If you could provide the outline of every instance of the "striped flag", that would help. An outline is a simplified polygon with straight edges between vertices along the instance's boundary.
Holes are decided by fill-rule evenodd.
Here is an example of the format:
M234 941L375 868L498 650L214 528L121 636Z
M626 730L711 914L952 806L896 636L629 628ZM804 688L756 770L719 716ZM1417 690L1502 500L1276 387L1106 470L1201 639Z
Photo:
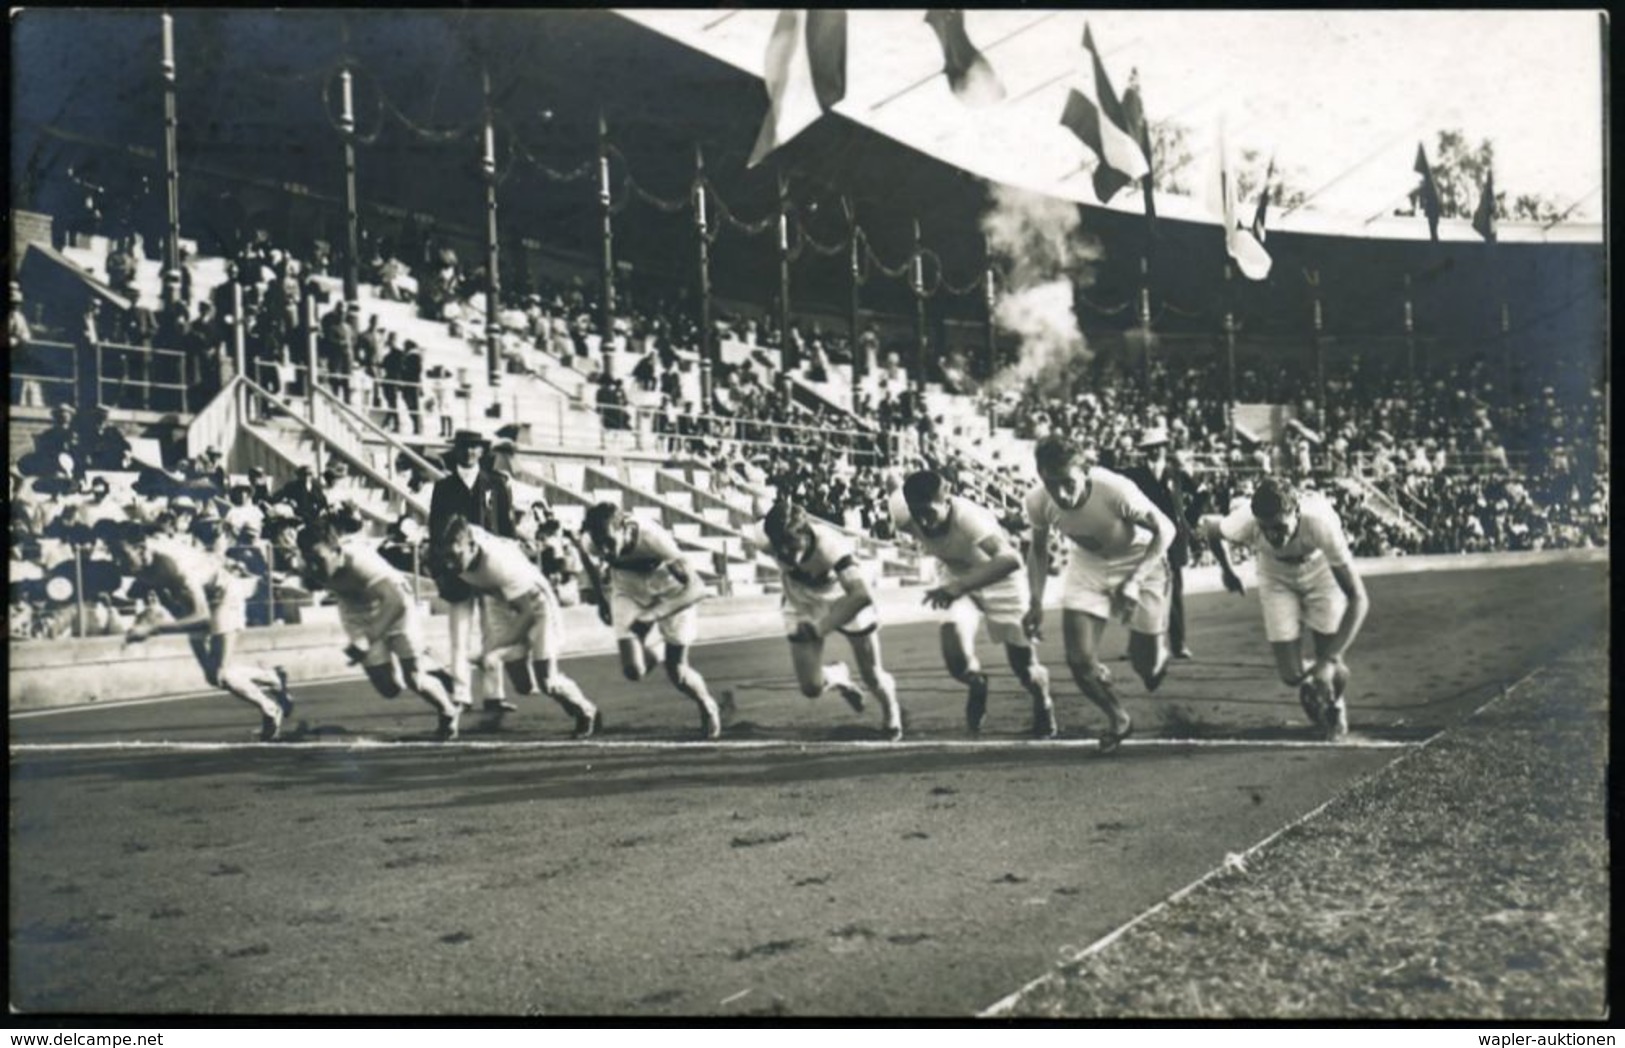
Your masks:
M988 61L969 39L964 22L964 12L960 10L931 9L924 18L937 36L943 52L945 73L955 97L965 104L974 107L986 106L1003 100L1006 95L1005 88Z
M1422 176L1422 182L1419 188L1420 202L1429 226L1431 240L1438 242L1438 227L1442 210L1440 194L1423 146L1420 142L1413 166L1414 171Z
M846 96L847 35L847 13L843 10L784 9L778 15L767 46L764 73L770 105L747 166L753 167L777 148L783 146Z
M1487 173L1480 199L1472 220L1472 226L1486 242L1493 242L1497 240L1496 221L1496 204L1493 177L1493 167Z
M1138 179L1150 175L1149 166L1140 144L1128 129L1127 119L1118 98L1109 81L1089 28L1086 23L1083 44L1092 59L1094 99L1075 88L1070 89L1060 122L1096 154L1100 162L1095 171L1094 182L1097 198L1104 204L1120 189Z
M1127 123L1126 128L1139 144L1148 166L1147 175L1141 179L1146 216L1150 226L1154 229L1156 215L1153 192L1154 170L1154 159L1148 126L1145 116L1137 69L1133 69L1122 100L1122 106Z
M1218 136L1217 159L1217 178L1213 186L1217 199L1209 198L1210 207L1219 213L1225 232L1226 250L1244 276L1257 282L1268 277L1272 264L1272 259L1252 230L1242 226L1236 218L1236 191L1232 177L1224 128L1221 122Z
M1266 241L1266 222L1267 210L1271 192L1271 182L1274 170L1274 158L1272 157L1268 165L1251 226L1251 231L1255 239L1261 244Z

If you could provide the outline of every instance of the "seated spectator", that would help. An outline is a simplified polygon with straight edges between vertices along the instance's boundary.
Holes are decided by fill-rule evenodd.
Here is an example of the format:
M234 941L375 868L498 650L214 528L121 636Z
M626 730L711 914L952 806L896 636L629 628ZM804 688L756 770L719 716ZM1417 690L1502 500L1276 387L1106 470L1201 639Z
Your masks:
M105 407L96 406L87 413L88 424L80 446L87 469L107 471L125 471L131 468L133 449L127 437L112 423L110 413Z
M272 503L285 503L291 506L296 517L304 523L310 523L329 508L328 496L320 480L310 464L302 464L297 467L294 477L277 490L272 499Z

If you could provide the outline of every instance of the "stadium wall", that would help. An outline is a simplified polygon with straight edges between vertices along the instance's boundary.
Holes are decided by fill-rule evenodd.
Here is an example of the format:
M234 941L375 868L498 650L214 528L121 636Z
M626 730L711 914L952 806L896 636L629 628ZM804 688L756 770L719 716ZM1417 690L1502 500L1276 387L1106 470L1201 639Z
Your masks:
M128 648L118 636L10 644L9 709L15 712L197 694L203 683L185 638L170 636ZM286 665L295 684L360 676L360 671L346 665L332 623L262 628L244 633L237 647L249 661ZM1564 563L1594 563L1606 572L1609 561L1607 548L1487 554L1376 558L1359 562L1366 576ZM700 635L710 642L780 635L777 595L712 600L700 606ZM568 655L606 654L615 651L613 637L590 606L564 609ZM876 598L883 623L927 622L936 614L922 606L923 587L878 590ZM1216 566L1186 571L1186 592L1210 592L1222 589ZM444 635L437 620L430 636L439 645ZM1249 565L1240 574L1251 584Z

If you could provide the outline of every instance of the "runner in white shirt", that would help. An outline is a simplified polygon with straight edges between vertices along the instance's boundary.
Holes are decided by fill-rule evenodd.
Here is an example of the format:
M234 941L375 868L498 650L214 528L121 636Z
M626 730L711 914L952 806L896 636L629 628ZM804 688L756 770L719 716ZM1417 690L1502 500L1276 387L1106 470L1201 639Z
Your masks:
M425 617L411 593L407 579L363 538L342 534L327 518L304 527L297 538L308 586L329 590L337 600L341 625L348 639L346 654L360 664L378 694L390 700L400 695L403 685L422 697L439 714L437 737L447 741L457 738L461 706L454 699L454 679L430 654L425 637Z
M643 678L653 660L662 662L671 683L702 710L702 733L710 740L721 734L721 715L703 677L688 663L688 651L697 637L697 604L708 592L677 546L675 539L659 525L635 519L610 502L590 506L582 526L592 549L577 543L599 599L599 618L615 632L624 675L633 682ZM649 636L658 628L661 640L650 647ZM607 580L598 562L601 558L608 573Z
M282 721L292 710L285 671L242 664L235 657L236 636L246 625L246 603L258 583L226 558L203 552L194 545L156 535L150 527L133 521L115 525L106 538L111 554L125 572L150 589L174 620L162 623L139 623L126 631L126 643L140 643L160 633L185 633L207 682L258 708L262 715L260 739L269 742L279 737Z
M445 568L466 582L485 601L488 626L481 661L487 673L495 673L497 663L506 665L508 678L521 695L539 690L553 699L575 720L574 738L588 739L601 725L601 715L576 682L561 671L558 662L564 642L562 612L552 587L517 542L491 534L456 514L447 521L441 554Z
M1022 619L1030 603L1029 584L1020 554L991 511L964 498L953 495L944 476L930 470L911 473L890 499L890 509L897 532L911 535L940 566L935 586L925 595L925 602L941 610L940 643L948 673L969 687L965 716L970 732L980 732L986 714L989 683L975 652L975 633L985 618L988 640L1004 645L1010 667L1033 700L1032 735L1041 738L1052 738L1057 732L1047 670L1037 659Z
M805 697L816 698L827 690L836 691L858 713L864 709L863 693L853 685L850 670L844 662L823 663L825 638L837 631L845 636L857 662L861 680L881 706L885 732L892 741L900 741L904 732L894 677L882 667L877 617L869 585L849 540L829 526L814 521L800 506L782 499L773 504L764 519L743 531L747 544L770 555L779 569L782 585L782 615L798 682Z
M1174 525L1129 479L1093 464L1093 454L1068 439L1051 434L1038 442L1034 453L1041 484L1030 492L1024 503L1033 530L1027 556L1031 603L1023 623L1033 637L1041 636L1044 590L1048 575L1050 531L1058 531L1072 543L1063 592L1063 627L1067 661L1078 686L1109 718L1108 728L1099 735L1101 753L1114 751L1132 731L1132 723L1114 689L1110 673L1099 655L1100 636L1109 618L1118 618L1130 627L1130 660L1149 692L1157 689L1166 671L1169 580L1165 556L1174 536Z
M1245 589L1232 569L1222 542L1246 545L1257 554L1257 577L1265 628L1282 682L1297 689L1307 717L1333 740L1347 733L1346 694L1350 673L1342 658L1358 633L1369 610L1369 599L1335 509L1319 494L1298 494L1285 482L1266 477L1256 488L1248 505L1238 507L1226 516L1206 515L1199 520L1199 535L1209 540L1220 563L1225 588L1239 594ZM1304 665L1300 633L1306 623L1313 635L1314 662Z

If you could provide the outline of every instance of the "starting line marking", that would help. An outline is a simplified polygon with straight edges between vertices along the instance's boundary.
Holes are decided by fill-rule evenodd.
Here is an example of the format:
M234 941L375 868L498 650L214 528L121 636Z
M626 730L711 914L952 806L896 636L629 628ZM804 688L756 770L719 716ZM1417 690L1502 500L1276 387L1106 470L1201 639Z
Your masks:
M980 1019L997 1018L1007 1013L1034 989L1057 978L1065 969L1101 952L1138 925L1192 894L1217 876L1230 871L1246 872L1246 861L1291 830L1310 821L1353 789L1388 772L1413 753L1419 752L1444 735L1443 729L1419 741L1402 744L1398 747L1411 751L1358 780L1308 812L1278 829L1240 853L1231 853L1217 866L1082 949L1068 953L1048 971L975 1014ZM1474 710L1467 719L1472 719L1534 677L1541 670L1537 668L1502 688Z
M815 753L925 751L1097 750L1100 744L1095 739L1003 740L826 740L822 741L760 740L717 741L641 740L576 741L572 740L463 740L451 741L364 739L273 742L203 742L144 740L67 743L21 743L9 745L10 754L123 752L206 753L265 750L286 752L449 751L545 751L554 750L685 751L790 751ZM1203 738L1129 739L1120 744L1122 749L1166 749L1409 750L1426 744L1427 740L1389 740L1352 737L1337 741L1278 739Z

